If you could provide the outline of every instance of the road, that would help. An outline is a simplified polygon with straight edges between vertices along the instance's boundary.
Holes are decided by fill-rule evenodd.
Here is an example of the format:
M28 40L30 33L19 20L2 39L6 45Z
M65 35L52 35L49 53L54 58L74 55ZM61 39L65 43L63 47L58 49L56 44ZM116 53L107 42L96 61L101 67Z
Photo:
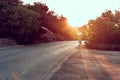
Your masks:
M73 54L65 61L63 63L57 72L54 73L50 80L120 80L120 51L108 51L96 50L81 48L83 49L78 48L78 50L76 47L74 54Z
M62 41L64 42L59 42L43 43L35 45L21 46L13 47L2 49L0 49L0 80L47 80L52 73L56 70L57 70L57 68L62 62L62 61L73 53L77 42L73 41Z
M61 42L57 42L43 43L35 45L22 46L12 47L4 49L0 49L0 80L49 80L50 77L50 80L120 80L120 52L118 51L107 51L93 50L81 48L82 49L78 48L78 42L74 41L65 41Z

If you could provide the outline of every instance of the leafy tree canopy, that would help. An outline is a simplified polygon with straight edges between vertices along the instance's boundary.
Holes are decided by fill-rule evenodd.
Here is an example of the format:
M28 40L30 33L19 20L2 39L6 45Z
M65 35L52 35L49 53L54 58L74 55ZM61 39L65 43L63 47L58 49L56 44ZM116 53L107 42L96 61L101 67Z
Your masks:
M120 43L120 11L118 10L117 9L114 13L110 10L105 10L107 11L103 12L101 16L96 18L95 20L90 20L86 26L87 28L87 34L84 34L87 36L87 40L93 43L101 43L114 44L112 43L116 44Z

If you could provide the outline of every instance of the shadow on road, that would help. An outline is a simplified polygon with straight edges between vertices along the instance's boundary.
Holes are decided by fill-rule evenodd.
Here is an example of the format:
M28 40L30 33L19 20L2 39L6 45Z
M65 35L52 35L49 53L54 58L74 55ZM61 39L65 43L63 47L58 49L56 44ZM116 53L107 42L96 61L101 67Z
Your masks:
M67 59L63 64L59 70L60 71L58 71L52 76L50 80L120 80L120 58L119 60L120 55L119 52L107 51L92 50L84 49L76 49L76 52Z

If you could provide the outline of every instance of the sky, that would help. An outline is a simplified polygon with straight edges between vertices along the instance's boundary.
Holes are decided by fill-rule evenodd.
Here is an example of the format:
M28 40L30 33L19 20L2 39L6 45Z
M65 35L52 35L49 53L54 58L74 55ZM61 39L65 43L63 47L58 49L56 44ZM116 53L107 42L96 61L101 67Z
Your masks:
M69 23L70 23L70 25L78 27L83 25L87 24L90 19L94 19L102 14L102 12L104 12L106 10L110 10L114 11L115 10L119 10L120 8L120 0L22 0L25 4L28 3L32 4L34 2L38 2L38 1L43 3L47 3L46 4L49 8L51 10L55 11L58 15L62 15L66 17L67 18Z

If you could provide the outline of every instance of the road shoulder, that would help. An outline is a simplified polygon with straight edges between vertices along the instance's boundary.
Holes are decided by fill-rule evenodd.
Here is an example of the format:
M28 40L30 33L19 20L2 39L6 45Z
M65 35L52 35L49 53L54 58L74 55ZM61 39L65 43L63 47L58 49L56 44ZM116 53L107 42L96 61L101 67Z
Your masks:
M116 54L104 54L106 55L102 54L105 52L97 51L92 50L94 51L82 50L78 50L66 60L59 69L50 79L51 80L120 80L120 63L116 63L119 62L120 62L120 59L118 59L118 55L120 56L118 53L120 52L118 52L116 57ZM110 57L115 56L112 58ZM112 61L112 62L109 61L113 60Z

